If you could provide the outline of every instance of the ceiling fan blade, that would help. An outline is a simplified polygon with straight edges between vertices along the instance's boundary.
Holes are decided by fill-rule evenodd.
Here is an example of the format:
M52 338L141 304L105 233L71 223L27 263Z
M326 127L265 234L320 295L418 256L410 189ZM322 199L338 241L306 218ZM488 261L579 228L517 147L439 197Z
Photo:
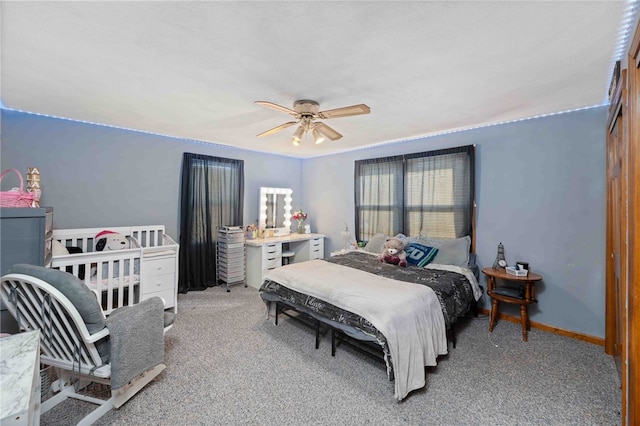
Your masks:
M343 135L339 133L332 128L325 124L321 122L316 122L315 125L315 129L319 131L322 135L328 138L333 141L340 139Z
M367 105L363 104L359 104L346 107L329 110L318 112L318 117L323 119L327 119L344 117L357 115L366 114L370 113L370 109Z
M285 112L294 116L298 114L296 111L290 109L274 103L266 101L255 101L255 103L265 107L271 108L280 111Z
M261 133L256 136L259 137L267 136L282 130L293 125L297 124L297 122L296 121L292 121L280 125L276 127Z

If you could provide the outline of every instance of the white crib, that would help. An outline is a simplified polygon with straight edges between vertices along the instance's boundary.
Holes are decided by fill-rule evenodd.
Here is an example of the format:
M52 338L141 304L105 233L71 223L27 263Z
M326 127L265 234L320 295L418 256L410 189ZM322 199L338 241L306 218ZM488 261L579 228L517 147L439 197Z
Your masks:
M96 295L106 316L120 306L132 305L154 296L160 296L165 302L165 308L177 313L178 252L180 246L165 233L164 225L149 226L108 227L71 229L54 229L52 237L66 247L79 247L83 253L63 255L54 255L51 264L52 268L64 270L80 278ZM116 232L129 237L132 248L115 251L94 251L94 236L104 230Z

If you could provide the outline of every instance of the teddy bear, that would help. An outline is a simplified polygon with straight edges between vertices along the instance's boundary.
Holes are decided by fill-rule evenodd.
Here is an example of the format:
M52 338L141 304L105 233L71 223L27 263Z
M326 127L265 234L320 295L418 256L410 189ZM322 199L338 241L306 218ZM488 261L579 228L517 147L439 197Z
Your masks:
M105 230L97 234L94 239L95 251L109 251L126 249L130 248L130 243L126 236L122 235L122 234L107 230Z
M399 238L395 237L391 237L386 239L383 245L383 250L379 257L380 262L394 264L403 267L407 266L406 256L406 252L404 251L405 243Z

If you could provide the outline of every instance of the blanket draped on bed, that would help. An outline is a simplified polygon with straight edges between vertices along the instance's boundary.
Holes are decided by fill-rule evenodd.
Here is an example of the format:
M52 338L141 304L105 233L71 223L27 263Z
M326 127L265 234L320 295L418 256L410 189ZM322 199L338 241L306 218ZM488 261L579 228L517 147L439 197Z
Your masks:
M374 325L386 338L394 369L395 383L395 398L401 401L410 391L424 387L426 382L424 366L435 366L437 356L447 354L447 344L444 318L437 297L431 288L398 281L370 274L366 272L320 260L314 260L290 265L285 268L277 268L268 272L266 278L288 288L312 296L359 315Z
M116 390L126 385L141 374L164 361L164 340L163 336L164 320L164 305L160 297L154 297L132 306L119 308L112 312L106 321L109 331L110 341L111 383L112 390Z

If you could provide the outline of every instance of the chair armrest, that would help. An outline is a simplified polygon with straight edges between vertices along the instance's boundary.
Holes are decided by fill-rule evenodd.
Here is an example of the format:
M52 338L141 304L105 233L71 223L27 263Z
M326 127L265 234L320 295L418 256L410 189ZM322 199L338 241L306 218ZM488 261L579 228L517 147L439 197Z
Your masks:
M85 339L87 342L94 343L105 337L109 335L110 333L108 328L105 328L100 331L96 333L86 336L85 335Z
M113 311L107 319L107 326L110 332L110 360L112 368L112 389L118 389L143 372L163 362L164 358L164 313L161 299L157 297L152 297L132 306L122 307Z

